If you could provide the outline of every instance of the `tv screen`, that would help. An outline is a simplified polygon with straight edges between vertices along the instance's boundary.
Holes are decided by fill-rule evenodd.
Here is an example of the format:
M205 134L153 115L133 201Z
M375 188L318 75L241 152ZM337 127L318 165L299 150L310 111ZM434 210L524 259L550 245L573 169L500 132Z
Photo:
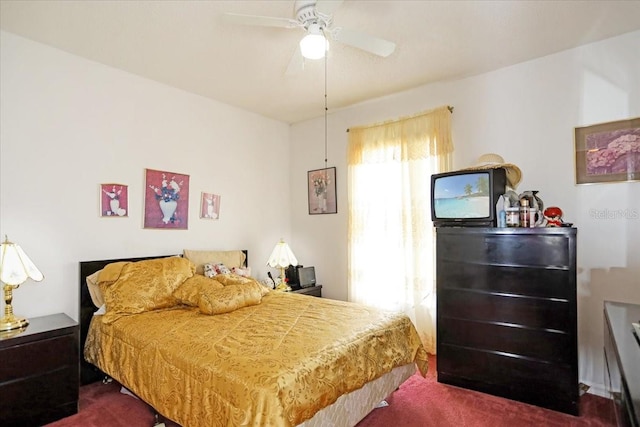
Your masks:
M490 169L488 170L469 170L436 174L432 176L432 218L436 226L447 225L470 225L495 226L495 204L499 195L505 192L505 169Z
M490 186L488 173L484 172L471 173L473 174L456 175L440 178L435 181L434 192L434 199L436 218L486 218L490 216Z

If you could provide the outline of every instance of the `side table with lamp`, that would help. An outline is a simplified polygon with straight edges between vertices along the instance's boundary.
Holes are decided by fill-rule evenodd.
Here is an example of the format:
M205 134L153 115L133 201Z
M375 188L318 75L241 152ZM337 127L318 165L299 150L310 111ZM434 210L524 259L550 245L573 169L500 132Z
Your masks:
M57 314L34 318L30 320L13 315L13 291L30 278L35 281L41 281L44 277L34 264L19 246L11 242L5 237L5 241L0 246L0 278L4 293L4 315L0 321L0 394L0 426L39 426L76 413L78 409L79 385L79 331L77 322L63 314Z
M312 296L317 297L322 297L322 285L313 285L315 286L307 287L302 287L291 292L295 293Z
M315 272L313 272L313 285L309 287L303 287L293 288L289 285L285 269L291 266L295 266L299 263L297 259L286 242L281 239L274 248L267 262L267 265L281 270L280 280L275 289L279 291L291 292L310 296L321 297L321 293L322 285L315 285ZM313 267L307 269L313 271Z

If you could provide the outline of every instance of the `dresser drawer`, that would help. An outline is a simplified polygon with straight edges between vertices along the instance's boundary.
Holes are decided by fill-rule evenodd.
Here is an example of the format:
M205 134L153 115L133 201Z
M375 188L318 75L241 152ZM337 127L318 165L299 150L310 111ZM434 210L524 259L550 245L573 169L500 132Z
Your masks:
M515 357L499 353L455 346L444 345L438 361L441 365L442 371L464 377L469 377L481 382L507 385L511 387L529 390L542 390L573 394L578 392L578 382L573 380L568 364L550 364L520 357ZM476 363L481 362L483 368L480 372L468 362L473 359Z
M439 292L437 305L438 311L441 315L450 318L456 318L488 322L509 324L518 327L525 327L539 329L548 329L566 331L575 324L572 319L575 315L568 302L564 301L508 296L497 294L478 293L461 290L449 290L445 292Z
M470 264L463 261L443 261L438 264L438 290L455 289L466 289L472 291L484 291L504 294L569 300L574 298L575 290L567 281L567 272L560 269L545 269L516 266L501 266L482 264Z
M518 357L511 357L502 354L452 346L442 345L438 353L438 381L469 388L573 414L578 415L578 380L576 371L568 364L552 364L533 361ZM476 367L482 365L482 370Z
M513 325L491 322L479 322L460 319L453 319L444 317L440 319L444 324L440 331L438 338L443 344L475 348L490 351L521 356L541 361L545 361L553 363L571 363L575 355L573 349L572 335L561 331L551 331L547 329L537 329L523 328Z
M462 261L474 264L484 264L504 266L525 266L566 269L571 265L572 253L569 249L570 242L569 238L563 235L538 235L534 240L518 234L510 235L453 234L444 239L439 239L437 248L439 261Z

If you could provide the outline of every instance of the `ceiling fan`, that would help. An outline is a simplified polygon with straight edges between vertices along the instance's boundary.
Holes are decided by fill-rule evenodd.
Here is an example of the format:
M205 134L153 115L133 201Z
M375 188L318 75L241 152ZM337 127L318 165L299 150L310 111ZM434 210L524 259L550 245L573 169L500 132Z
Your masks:
M328 49L328 39L356 48L381 57L386 57L392 54L396 47L395 43L353 30L341 27L333 26L333 12L342 5L343 0L296 0L294 6L294 18L260 16L230 13L225 13L226 20L239 24L285 28L289 29L296 28L302 28L307 34L304 38L308 40L309 36L321 36L323 44L321 56L312 58L306 55L307 59L317 59L324 56L324 50ZM301 49L296 49L285 74L293 74L304 68L304 58Z

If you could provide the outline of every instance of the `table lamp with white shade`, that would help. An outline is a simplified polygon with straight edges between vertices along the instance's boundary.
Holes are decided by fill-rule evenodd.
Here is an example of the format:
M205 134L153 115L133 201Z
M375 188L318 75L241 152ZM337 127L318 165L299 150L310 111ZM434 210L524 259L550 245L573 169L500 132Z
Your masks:
M0 320L0 332L12 331L26 328L29 323L28 319L15 316L12 309L13 290L16 289L29 278L35 281L40 281L44 279L43 275L24 252L20 246L9 241L5 235L5 240L0 246L0 281L3 287L5 304L4 315Z
M276 290L290 290L290 287L287 285L285 275L285 269L291 265L297 265L298 261L288 245L281 239L274 248L266 264L271 267L278 268L281 270L281 281L276 288Z

